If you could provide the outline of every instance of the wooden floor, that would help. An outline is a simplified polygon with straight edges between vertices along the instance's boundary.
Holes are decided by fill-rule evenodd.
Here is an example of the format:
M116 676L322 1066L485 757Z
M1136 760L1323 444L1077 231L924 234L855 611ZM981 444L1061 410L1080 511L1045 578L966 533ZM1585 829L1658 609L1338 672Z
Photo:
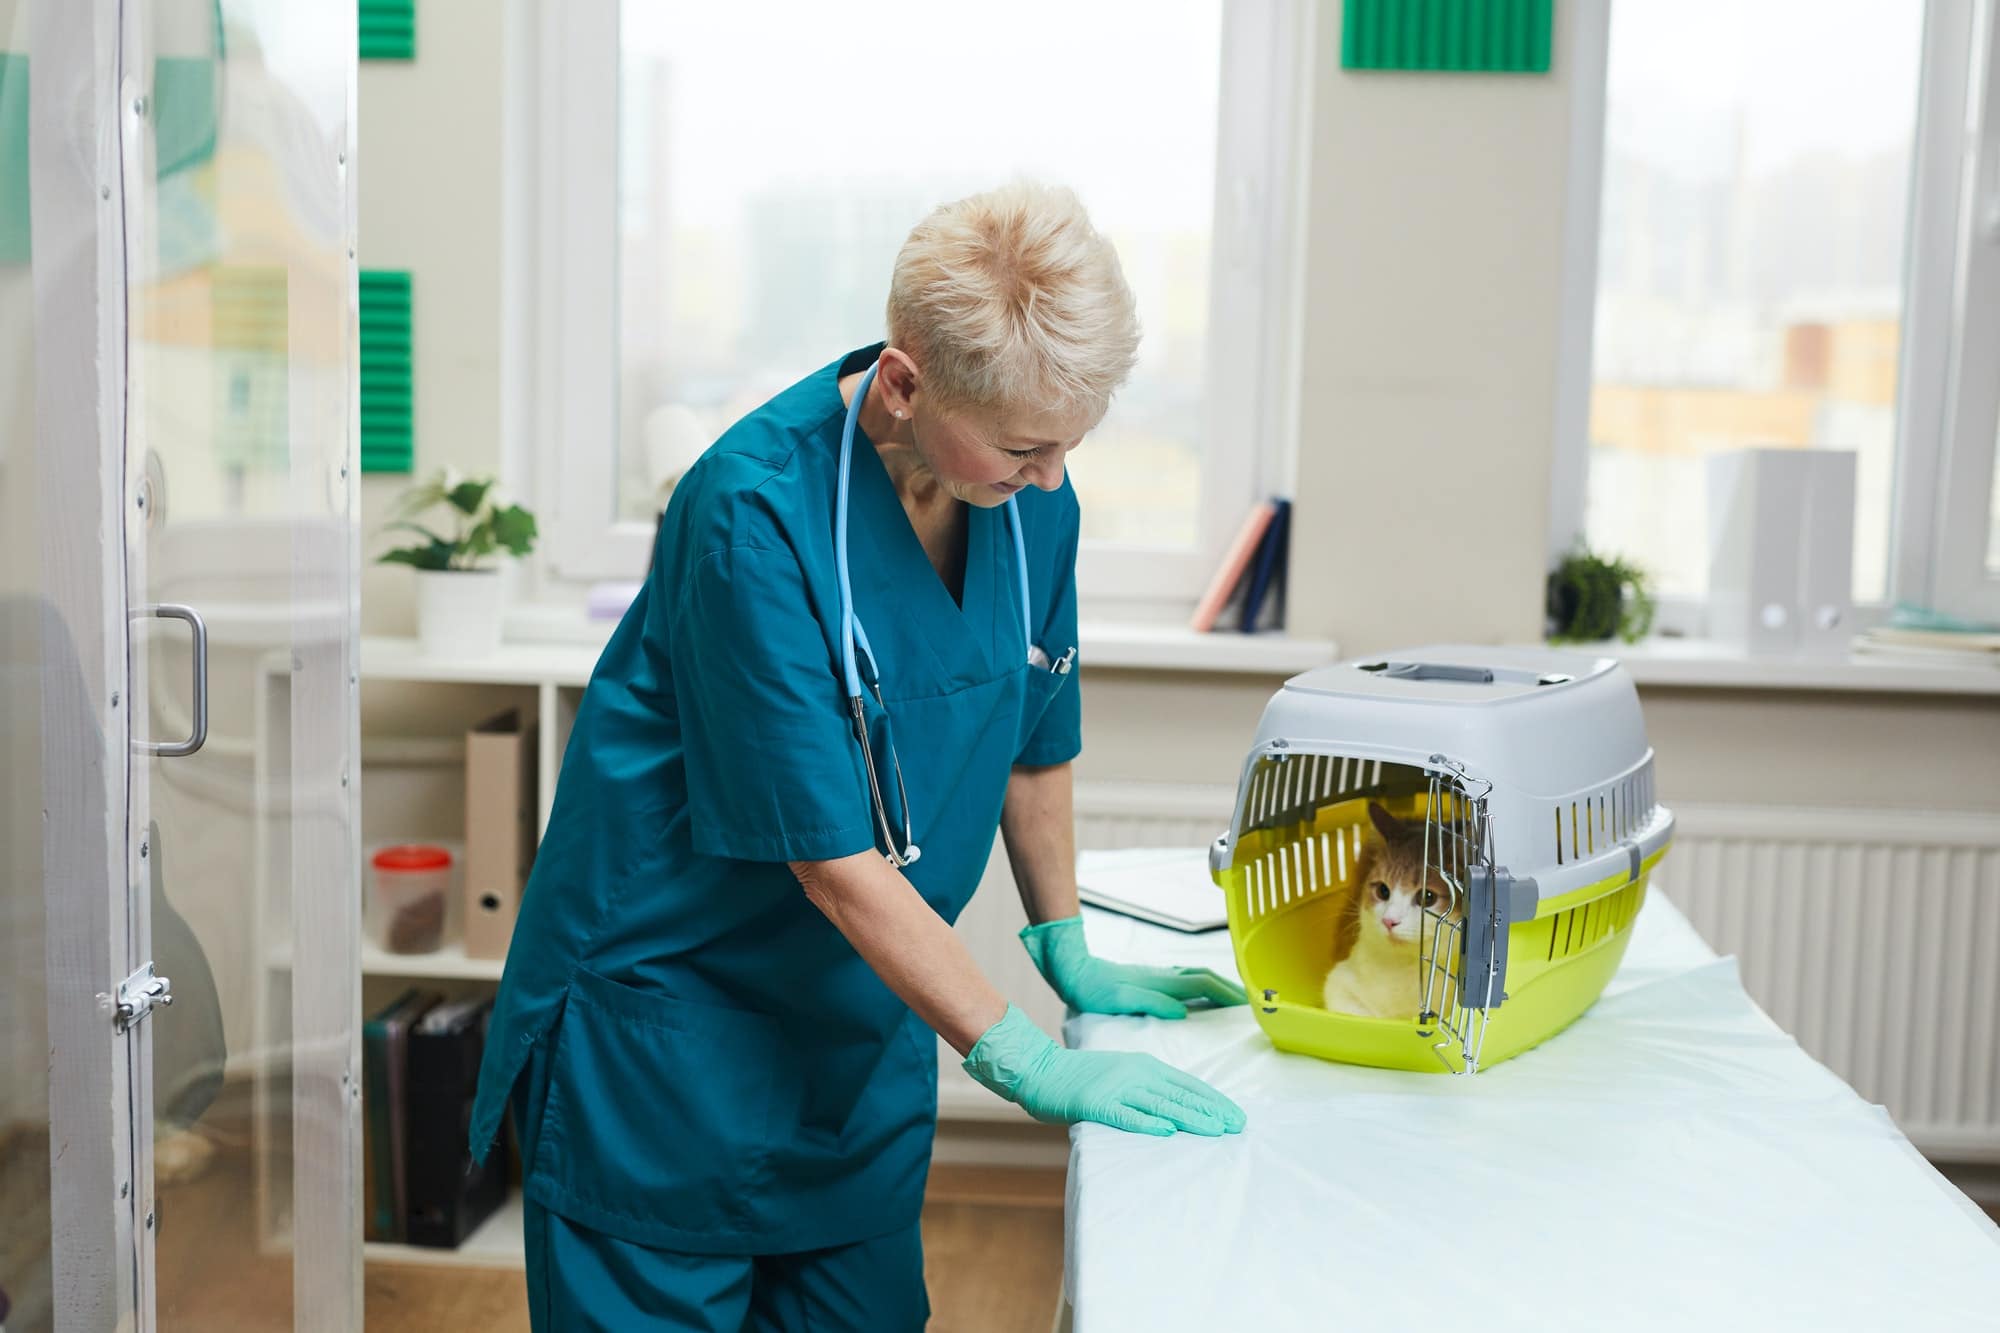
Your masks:
M927 1284L933 1308L932 1333L1049 1333L1059 1304L1062 1263L1063 1180L1061 1171L940 1167L933 1173L923 1219ZM367 1333L428 1333L432 1330L477 1328L488 1333L527 1333L524 1279L520 1273L374 1264L366 1271Z
M156 1211L157 1310L165 1333L285 1333L314 1323L294 1318L292 1266L288 1256L257 1244L256 1195L247 1108L219 1103L198 1132L199 1144L162 1144ZM936 1333L1049 1333L1060 1302L1064 1184L1062 1170L940 1167L933 1172L923 1217L927 1281ZM527 1333L525 1280L521 1271L372 1263L365 1268L366 1328L372 1333L413 1333L477 1328L482 1333ZM0 1141L0 1199L14 1206L0 1212L0 1285L15 1301L8 1329L47 1327L49 1310L48 1207L31 1186L47 1191L47 1137L23 1132ZM289 1161L271 1164L279 1179L289 1178Z

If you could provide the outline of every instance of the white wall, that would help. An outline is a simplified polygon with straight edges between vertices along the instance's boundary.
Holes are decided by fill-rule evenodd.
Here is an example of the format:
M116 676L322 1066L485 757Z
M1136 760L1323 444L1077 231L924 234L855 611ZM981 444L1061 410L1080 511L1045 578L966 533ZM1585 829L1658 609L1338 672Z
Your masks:
M1568 158L1569 40L1560 32L1548 77L1355 73L1339 67L1339 4L1325 3L1314 97L1298 477L1301 516L1293 536L1291 614L1299 631L1333 636L1354 653L1446 637L1478 642L1538 638L1549 464L1552 450L1563 192Z
M500 350L501 14L506 0L424 0L416 6L418 58L413 62L365 61L360 64L358 133L359 261L364 268L407 269L413 273L416 476L448 464L470 473L496 473L500 456ZM364 634L414 634L414 588L410 570L368 564L361 581ZM361 482L364 560L393 544L377 534L390 505L409 477L369 473Z

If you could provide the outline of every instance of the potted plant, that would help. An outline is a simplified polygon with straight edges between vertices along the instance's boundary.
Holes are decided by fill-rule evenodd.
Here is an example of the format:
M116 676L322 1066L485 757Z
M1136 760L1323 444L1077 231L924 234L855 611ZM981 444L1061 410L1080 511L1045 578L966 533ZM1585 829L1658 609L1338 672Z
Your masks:
M504 499L492 478L466 480L447 470L406 490L384 531L407 531L425 538L422 542L393 549L379 557L379 563L411 565L417 572L419 638L425 653L460 656L495 652L501 640L501 573L490 561L500 551L516 557L528 555L537 535L536 520L527 510ZM450 536L443 535L418 519L441 507L450 521Z
M1647 573L1628 561L1595 553L1581 545L1558 564L1548 577L1546 599L1548 637L1551 643L1596 642L1618 637L1631 644L1644 636L1652 625L1656 608Z

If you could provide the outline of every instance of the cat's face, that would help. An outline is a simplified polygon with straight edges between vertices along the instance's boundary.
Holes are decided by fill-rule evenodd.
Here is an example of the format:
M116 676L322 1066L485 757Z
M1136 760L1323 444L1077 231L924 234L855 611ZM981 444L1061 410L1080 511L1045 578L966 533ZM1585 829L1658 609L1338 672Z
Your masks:
M1457 921L1463 914L1447 882L1433 864L1426 874L1423 824L1397 820L1377 803L1369 806L1374 835L1364 841L1359 864L1359 913L1361 928L1398 945L1415 946L1423 937L1430 914Z

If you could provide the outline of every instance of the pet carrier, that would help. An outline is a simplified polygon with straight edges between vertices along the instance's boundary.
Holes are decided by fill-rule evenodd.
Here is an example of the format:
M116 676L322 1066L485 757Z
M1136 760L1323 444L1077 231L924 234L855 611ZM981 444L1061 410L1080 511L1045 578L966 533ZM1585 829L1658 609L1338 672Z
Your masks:
M1225 892L1235 956L1260 1024L1276 1046L1345 1062L1411 1070L1471 1072L1524 1051L1560 1031L1592 1004L1622 959L1651 871L1672 840L1673 814L1654 800L1652 760L1633 683L1613 659L1535 649L1436 647L1330 665L1294 678L1268 703L1243 771L1232 826L1210 849L1211 873Z

